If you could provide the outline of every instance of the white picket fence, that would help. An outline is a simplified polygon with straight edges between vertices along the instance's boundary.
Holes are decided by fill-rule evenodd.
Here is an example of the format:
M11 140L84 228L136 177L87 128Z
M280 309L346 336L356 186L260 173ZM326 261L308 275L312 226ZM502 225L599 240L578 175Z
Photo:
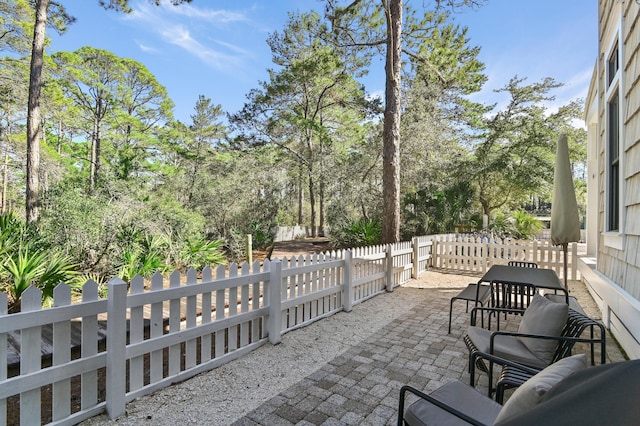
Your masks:
M267 343L278 344L283 333L341 311L351 311L353 305L398 286L432 266L449 269L477 268L464 270L481 273L477 248L469 242L456 242L453 236L427 236L391 245L370 247L265 262L204 269L199 276L193 269L182 275L176 271L166 278L156 273L148 283L136 276L129 285L116 277L108 283L108 299L98 298L98 285L91 280L83 286L81 301L72 304L70 287L62 283L54 291L54 307L42 310L40 290L31 287L22 295L22 313L7 314L7 297L0 293L0 425L74 424L105 411L112 419L123 414L127 402L236 359ZM524 255L523 245L508 245L500 253ZM51 395L51 404L43 407L42 395ZM463 253L474 256L465 260ZM542 267L556 264L542 263Z
M503 239L466 235L449 234L433 236L433 266L437 268L483 274L494 264L506 264L511 260L535 262L540 268L553 269L559 277L564 278L564 253L561 246L554 246L548 241ZM567 257L568 261L567 275L570 280L577 280L577 243L570 243L568 249Z

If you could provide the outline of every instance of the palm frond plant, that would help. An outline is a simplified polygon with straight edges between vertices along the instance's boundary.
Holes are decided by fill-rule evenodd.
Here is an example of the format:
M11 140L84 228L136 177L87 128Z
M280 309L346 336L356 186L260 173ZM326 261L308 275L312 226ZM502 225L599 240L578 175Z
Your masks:
M195 238L187 238L184 242L184 246L180 253L179 264L185 268L192 267L199 270L207 266L226 264L226 258L223 250L224 242L221 238L215 241L206 240L201 237Z
M66 255L45 250L34 249L29 243L21 243L15 251L6 257L2 265L2 272L5 277L6 287L10 300L9 312L18 312L20 308L20 298L23 292L32 284L42 291L43 303L50 301L53 296L53 291L58 284L68 281L74 277L76 264Z
M517 211L512 214L513 220L513 234L516 239L533 239L543 227L542 222L534 217L534 216L524 211Z
M87 282L92 281L96 283L98 287L98 293L100 298L106 298L108 294L107 279L102 275L96 272L89 272L77 275L73 279L68 282L69 286L74 290L81 290Z

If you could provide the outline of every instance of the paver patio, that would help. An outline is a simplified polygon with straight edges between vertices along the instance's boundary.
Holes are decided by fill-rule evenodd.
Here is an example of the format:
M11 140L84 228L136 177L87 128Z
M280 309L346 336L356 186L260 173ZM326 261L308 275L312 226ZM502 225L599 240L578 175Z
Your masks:
M467 371L468 352L462 338L469 322L464 303L454 304L454 321L451 334L447 334L449 299L457 291L450 288L433 287L434 283L426 283L418 280L410 282L408 287L399 288L393 291L412 292L417 302L405 312L361 342L348 349L291 387L270 399L234 423L238 425L388 425L396 424L399 389L402 385L407 384L428 392L437 388L444 383L457 379L468 383L469 377ZM570 287L572 296L576 296L588 315L599 319L599 314L592 300L580 282L571 282ZM607 340L607 363L625 359L615 342L609 334ZM480 374L477 388L486 393L486 375ZM587 353L587 347L581 346L577 351Z

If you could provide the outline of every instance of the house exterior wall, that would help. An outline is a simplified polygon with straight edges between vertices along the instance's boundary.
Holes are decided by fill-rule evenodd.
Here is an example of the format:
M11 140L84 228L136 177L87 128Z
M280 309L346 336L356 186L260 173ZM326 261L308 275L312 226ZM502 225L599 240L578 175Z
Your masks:
M599 0L598 9L599 24L598 55L594 76L587 101L585 117L589 135L588 163L597 170L590 170L588 184L597 185L597 209L592 207L589 211L597 214L597 220L590 220L591 230L597 227L597 241L588 241L588 253L596 253L596 263L582 262L583 276L603 312L603 319L631 358L640 358L640 5L634 0ZM620 51L619 72L620 127L620 218L618 231L608 231L607 225L608 187L608 125L607 104L611 96L607 67L611 52L616 40Z

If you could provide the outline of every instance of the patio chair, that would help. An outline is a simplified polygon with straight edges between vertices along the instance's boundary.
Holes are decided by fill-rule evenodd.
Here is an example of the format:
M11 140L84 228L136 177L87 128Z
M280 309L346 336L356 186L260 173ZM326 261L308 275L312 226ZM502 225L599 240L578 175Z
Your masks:
M587 368L584 361L577 357L568 357L544 369L518 388L503 406L482 395L478 391L459 381L449 382L429 395L409 386L401 387L398 411L398 426L451 425L480 425L521 426L547 424L559 425L578 424L615 424L619 425L636 424L640 414L640 389L637 385L640 380L640 360L627 361ZM419 398L405 409L405 398L410 394Z
M538 290L533 284L510 281L492 281L490 285L491 291L491 300L490 307L495 308L502 308L510 310L512 314L522 315L524 311L529 305L534 295L538 294ZM496 313L492 311L489 317L489 330L491 327L491 317ZM505 319L507 318L507 311L503 312Z
M466 311L468 314L469 302L474 302L474 307L479 306L485 306L491 295L491 289L489 285L483 285L480 283L471 283L459 293L450 300L449 322L448 331L449 335L451 331L453 303L457 300L462 300L466 301Z
M605 364L606 360L606 334L604 326L600 323L588 317L581 312L576 311L570 308L568 312L568 321L574 329L572 333L580 337L585 329L589 328L589 338L584 339L580 338L580 342L589 344L591 353L590 364L595 366L595 354L594 345L599 344L601 349L600 358L600 364ZM496 402L501 403L504 399L504 394L507 389L521 386L525 382L532 377L531 370L524 370L521 368L514 368L509 365L504 365L498 377L496 384L496 393L495 398ZM598 336L594 333L595 328L599 330Z
M508 266L522 267L529 268L538 268L538 264L534 262L522 261L513 261L513 260L508 262Z
M598 323L590 318L568 308L566 304L552 302L537 293L524 313L517 332L512 332L499 330L493 331L474 326L478 310L486 310L498 312L513 311L508 309L476 307L472 310L471 321L472 325L464 337L464 341L469 351L469 363L470 385L474 386L476 368L488 375L488 391L490 396L493 391L493 363L502 364L491 357L508 360L534 368L541 369L570 355L575 344L579 342L591 343L595 340L580 337L584 330ZM605 363L606 348L605 335L602 328L599 342L602 346L601 363ZM511 385L505 382L505 386Z

